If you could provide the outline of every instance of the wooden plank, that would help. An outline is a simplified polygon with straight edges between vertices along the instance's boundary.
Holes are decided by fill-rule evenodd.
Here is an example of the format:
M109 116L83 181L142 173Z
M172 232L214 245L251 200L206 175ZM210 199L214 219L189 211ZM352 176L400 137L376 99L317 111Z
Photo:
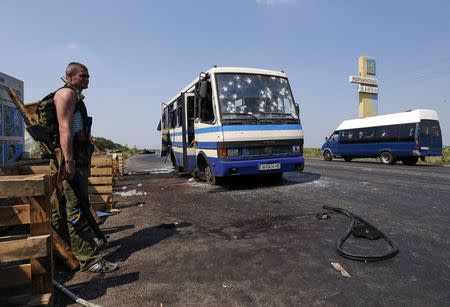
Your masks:
M112 193L112 186L110 185L108 186L89 186L89 193L94 194L105 194Z
M8 262L48 256L49 247L51 246L51 235L40 235L42 236L29 237L25 239L6 241L0 242L0 262Z
M10 266L4 267L0 267L0 288L7 288L21 285L31 283L32 274L31 273L31 264L23 264L21 265Z
M112 165L112 159L111 155L93 155L91 159L91 166L96 167L111 167Z
M30 224L30 205L26 204L17 204L19 205L4 206L0 206L0 226L6 226L22 224Z
M46 175L42 174L34 174L36 175L4 176L0 176L0 198L17 197L38 196L45 195L48 191L48 183L49 181Z
M91 167L91 176L112 176L112 168L103 168Z
M53 297L52 293L44 293L46 294L41 294L33 296L28 302L26 306L52 306L53 304Z
M69 268L74 271L78 266L79 268L79 263L77 259L74 255L70 246L60 237L56 231L53 232L52 240L53 246L57 254L60 258L67 266Z
M113 195L111 194L91 194L90 196L89 194L90 203L109 203L113 201Z
M35 102L33 103L25 104L24 107L28 112L29 113L32 120L33 121L37 123L39 120L38 116L36 112L38 106L40 102Z
M107 211L113 208L113 203L111 202L98 202L96 203L91 203L91 208L92 206L93 210L106 212Z
M32 236L39 235L52 234L51 217L51 213L52 207L49 196L39 196L37 197L28 197L27 199L30 206L30 233Z
M112 183L113 181L111 176L106 176L108 177L89 177L89 184L92 185L112 185Z
M54 172L56 173L56 170L52 170L50 166L51 165L31 165L29 166L21 166L19 170L20 174L50 174Z
M53 276L53 266L51 254L51 249L49 252L49 256L41 258L33 259L31 260L32 280L32 294L38 294L51 293L53 290L53 282L52 284Z

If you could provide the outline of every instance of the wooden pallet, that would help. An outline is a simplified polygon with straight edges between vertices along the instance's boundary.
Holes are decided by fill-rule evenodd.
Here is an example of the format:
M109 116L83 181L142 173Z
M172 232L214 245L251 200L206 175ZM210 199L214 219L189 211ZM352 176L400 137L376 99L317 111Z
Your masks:
M52 236L50 192L52 188L52 179L46 174L34 174L31 175L0 176L0 231L0 268L0 305L25 305L29 306L52 305L53 293L53 284Z
M123 179L124 169L124 163L123 154L122 152L112 153L113 165L113 179L116 180L121 180Z
M113 208L113 203L113 161L111 155L103 154L97 154L92 156L91 163L91 176L89 179L89 195L91 206L96 210L107 211Z

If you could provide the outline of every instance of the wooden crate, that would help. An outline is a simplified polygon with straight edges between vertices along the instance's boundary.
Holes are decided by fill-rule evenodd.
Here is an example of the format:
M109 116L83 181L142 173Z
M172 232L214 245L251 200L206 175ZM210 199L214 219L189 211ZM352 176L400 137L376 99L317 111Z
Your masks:
M25 305L29 306L52 305L53 293L52 281L53 277L52 242L52 237L50 191L52 191L53 181L47 174L0 176L0 231L0 284L0 305Z
M91 164L91 175L89 179L89 195L91 206L96 210L107 211L113 208L113 160L111 155L103 154L92 155Z

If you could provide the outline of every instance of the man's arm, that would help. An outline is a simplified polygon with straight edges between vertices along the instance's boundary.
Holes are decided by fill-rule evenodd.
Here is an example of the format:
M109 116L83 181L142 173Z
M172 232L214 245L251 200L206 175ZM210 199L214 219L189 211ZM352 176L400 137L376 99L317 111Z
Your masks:
M54 98L59 127L60 143L61 149L63 153L65 162L65 170L67 175L71 178L74 172L74 167L72 143L72 120L76 105L77 101L77 97L73 90L68 88L64 88L57 91Z

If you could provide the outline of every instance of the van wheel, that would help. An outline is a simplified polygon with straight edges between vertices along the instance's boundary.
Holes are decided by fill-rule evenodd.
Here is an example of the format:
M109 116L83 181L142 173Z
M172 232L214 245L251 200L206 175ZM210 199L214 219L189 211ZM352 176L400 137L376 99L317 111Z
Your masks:
M213 173L209 164L208 163L204 171L204 176L207 183L213 185L217 185L219 182L219 178L213 175Z
M349 162L353 159L350 157L344 157L344 160L347 162Z
M401 160L403 164L408 165L415 165L417 163L418 159L418 157L408 157L406 158L402 158Z
M333 157L332 156L331 152L329 150L325 150L323 153L323 156L324 160L329 161L331 161Z
M386 151L387 152L382 152L379 157L382 163L386 165L394 164L396 162L392 154L391 153Z

